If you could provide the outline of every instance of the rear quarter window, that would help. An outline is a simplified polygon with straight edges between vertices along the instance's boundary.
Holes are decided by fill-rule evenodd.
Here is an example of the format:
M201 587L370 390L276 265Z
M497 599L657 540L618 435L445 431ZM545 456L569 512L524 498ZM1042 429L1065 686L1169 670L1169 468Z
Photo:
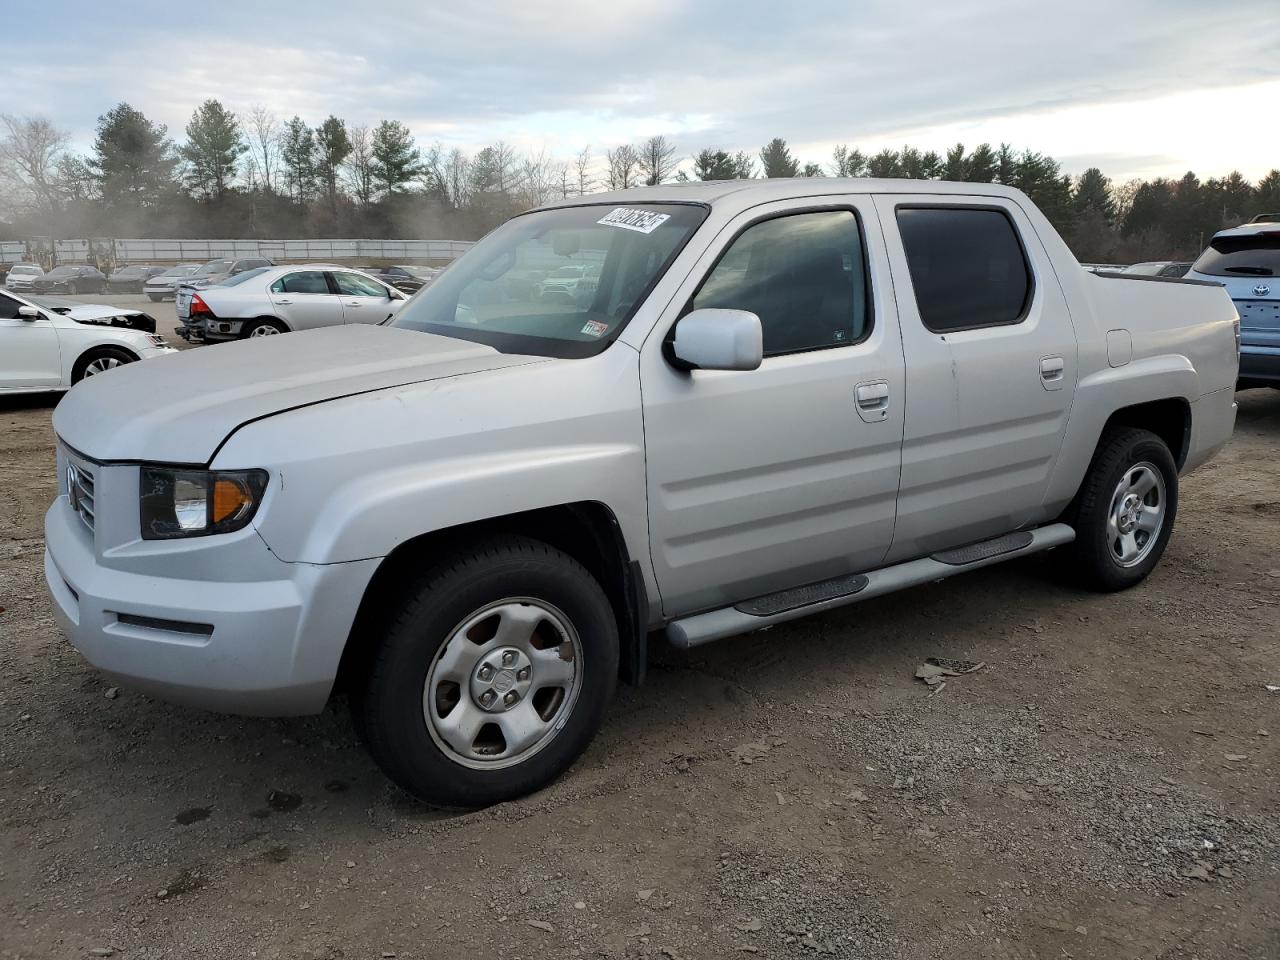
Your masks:
M897 219L922 324L932 332L940 333L1019 323L1025 317L1033 288L1032 277L1019 236L1010 218L1001 210L976 207L898 207Z

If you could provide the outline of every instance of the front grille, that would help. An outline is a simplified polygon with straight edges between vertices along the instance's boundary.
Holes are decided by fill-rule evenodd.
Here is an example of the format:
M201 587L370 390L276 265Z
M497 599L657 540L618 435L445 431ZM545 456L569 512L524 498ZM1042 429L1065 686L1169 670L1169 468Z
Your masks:
M83 461L75 461L68 457L67 482L67 490L69 502L73 510L92 533L95 526L95 475L91 467Z

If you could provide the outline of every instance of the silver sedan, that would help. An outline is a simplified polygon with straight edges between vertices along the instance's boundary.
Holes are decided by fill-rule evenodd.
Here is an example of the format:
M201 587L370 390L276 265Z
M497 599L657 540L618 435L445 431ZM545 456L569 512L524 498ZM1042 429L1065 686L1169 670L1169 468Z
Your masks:
M176 306L179 325L174 331L189 341L223 341L354 323L377 324L396 314L407 298L404 293L367 274L339 265L308 264L254 269L233 276L219 284L201 289L179 287Z

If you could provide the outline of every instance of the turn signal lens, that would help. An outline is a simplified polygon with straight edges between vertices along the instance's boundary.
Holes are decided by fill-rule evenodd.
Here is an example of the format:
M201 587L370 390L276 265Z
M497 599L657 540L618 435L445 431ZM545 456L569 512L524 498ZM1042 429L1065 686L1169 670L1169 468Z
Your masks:
M234 518L242 512L252 507L254 499L243 480L235 477L215 479L213 490L212 521L215 524Z

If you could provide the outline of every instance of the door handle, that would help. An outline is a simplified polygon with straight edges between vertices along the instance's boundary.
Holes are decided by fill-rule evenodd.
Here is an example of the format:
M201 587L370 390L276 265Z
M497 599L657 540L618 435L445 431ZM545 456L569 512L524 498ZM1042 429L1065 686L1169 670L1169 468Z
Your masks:
M889 405L890 391L888 382L884 380L866 382L858 384L855 389L855 400L859 415L867 422L878 422L886 419Z
M278 298L275 302L279 304L291 304L292 300L284 298Z
M1064 380L1065 363L1062 356L1049 356L1041 359L1039 367L1042 384L1046 390L1056 390L1062 387Z
M354 307L358 307L362 305L357 301L345 301L344 304L345 306Z

